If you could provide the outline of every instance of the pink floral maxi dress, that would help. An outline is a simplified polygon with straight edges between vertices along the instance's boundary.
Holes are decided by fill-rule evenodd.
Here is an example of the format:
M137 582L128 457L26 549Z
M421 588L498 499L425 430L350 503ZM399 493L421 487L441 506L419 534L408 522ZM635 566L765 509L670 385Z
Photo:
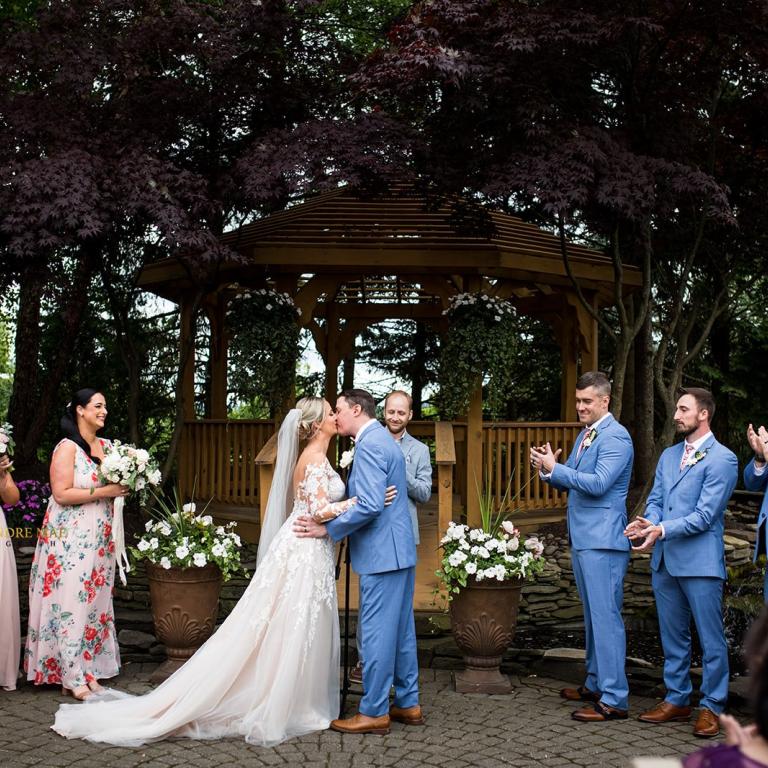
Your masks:
M115 633L112 595L115 569L114 544L112 533L113 499L100 499L78 505L62 507L51 496L31 568L29 592L30 617L23 665L28 679L36 684L56 683L72 690L94 680L113 677L119 673L120 657ZM97 466L78 445L75 455L74 488L89 489L102 485L97 476ZM109 446L108 440L100 440L102 446Z

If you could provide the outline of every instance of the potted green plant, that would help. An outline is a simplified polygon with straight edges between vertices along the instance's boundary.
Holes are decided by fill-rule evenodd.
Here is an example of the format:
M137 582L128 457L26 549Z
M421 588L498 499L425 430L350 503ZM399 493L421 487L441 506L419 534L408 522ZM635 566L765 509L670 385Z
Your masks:
M134 561L143 561L147 574L156 636L166 647L167 659L151 677L156 682L164 680L183 664L211 635L215 628L221 584L242 569L240 562L240 537L232 530L237 524L233 522L218 527L204 508L199 515L194 502L184 503L175 490L172 498L157 496L153 519L146 523L145 532L130 550Z
M480 499L481 525L478 529L451 522L441 542L442 552L441 567L436 574L446 589L454 639L464 658L465 670L454 675L456 691L466 693L509 693L512 689L509 678L499 670L503 655L512 642L515 632L522 582L533 578L544 569L543 544L534 536L524 537L507 517L509 487L499 504L487 483L482 491L478 491Z

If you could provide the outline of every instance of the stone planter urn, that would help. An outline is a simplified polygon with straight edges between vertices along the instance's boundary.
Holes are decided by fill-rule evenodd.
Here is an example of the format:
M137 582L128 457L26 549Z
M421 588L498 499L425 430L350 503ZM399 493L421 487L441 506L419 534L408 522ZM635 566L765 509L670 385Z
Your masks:
M151 682L161 682L182 666L214 632L218 611L218 602L222 581L221 571L217 565L211 564L201 567L174 567L167 569L145 560L145 565L148 578L155 634L166 647L167 659L152 675Z
M466 587L454 596L450 604L450 614L454 639L463 656L466 669L454 674L455 691L462 693L502 694L512 692L512 686L508 676L500 673L500 665L504 654L514 638L522 585L520 579L504 581L486 580L477 582L471 577Z

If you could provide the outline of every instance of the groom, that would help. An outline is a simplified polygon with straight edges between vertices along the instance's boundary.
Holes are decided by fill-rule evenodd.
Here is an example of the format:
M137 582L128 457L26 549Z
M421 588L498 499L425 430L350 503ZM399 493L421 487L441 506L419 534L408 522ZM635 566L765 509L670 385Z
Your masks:
M357 496L357 503L345 513L321 526L310 517L300 517L293 528L298 536L319 538L328 535L336 542L348 537L352 565L360 580L359 622L362 628L364 665L363 678L364 695L360 702L358 713L351 717L332 721L331 729L347 733L389 733L391 719L410 725L422 725L423 717L418 701L418 664L413 608L416 550L408 503L405 461L401 450L375 418L375 401L367 391L350 388L337 398L336 409L338 433L355 439L354 458L348 484L349 497ZM397 488L397 496L390 506L384 507L385 489L392 484ZM389 691L393 684L395 689L394 705L389 707Z

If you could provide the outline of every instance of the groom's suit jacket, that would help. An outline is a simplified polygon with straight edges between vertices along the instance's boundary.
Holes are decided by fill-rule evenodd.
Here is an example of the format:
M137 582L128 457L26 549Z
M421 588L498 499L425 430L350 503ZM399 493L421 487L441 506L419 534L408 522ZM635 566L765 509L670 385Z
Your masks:
M647 500L644 517L655 524L663 523L665 534L655 542L651 561L652 570L659 570L662 560L672 577L707 577L726 578L724 551L724 511L738 479L738 462L734 454L711 435L698 450L705 455L693 465L680 469L684 448L684 441L667 448L659 459L653 488Z
M343 514L325 524L329 535L336 542L348 536L352 566L358 574L375 574L408 568L416 565L416 549L408 502L405 460L402 451L382 425L375 422L366 428L355 445L354 458L348 482L348 495L357 497L357 503ZM397 487L397 496L391 505L384 507L385 489L391 485Z
M760 492L764 492L761 508L757 522L757 538L753 560L757 559L758 555L768 553L768 467L759 476L755 472L754 458L744 469L743 477L745 488L750 491Z
M598 549L627 551L630 547L629 541L623 534L627 521L626 500L634 456L633 445L628 431L609 413L597 427L597 434L590 446L579 453L578 449L586 429L579 435L565 464L556 464L548 480L553 487L568 491L567 518L569 536L572 547L577 550Z

